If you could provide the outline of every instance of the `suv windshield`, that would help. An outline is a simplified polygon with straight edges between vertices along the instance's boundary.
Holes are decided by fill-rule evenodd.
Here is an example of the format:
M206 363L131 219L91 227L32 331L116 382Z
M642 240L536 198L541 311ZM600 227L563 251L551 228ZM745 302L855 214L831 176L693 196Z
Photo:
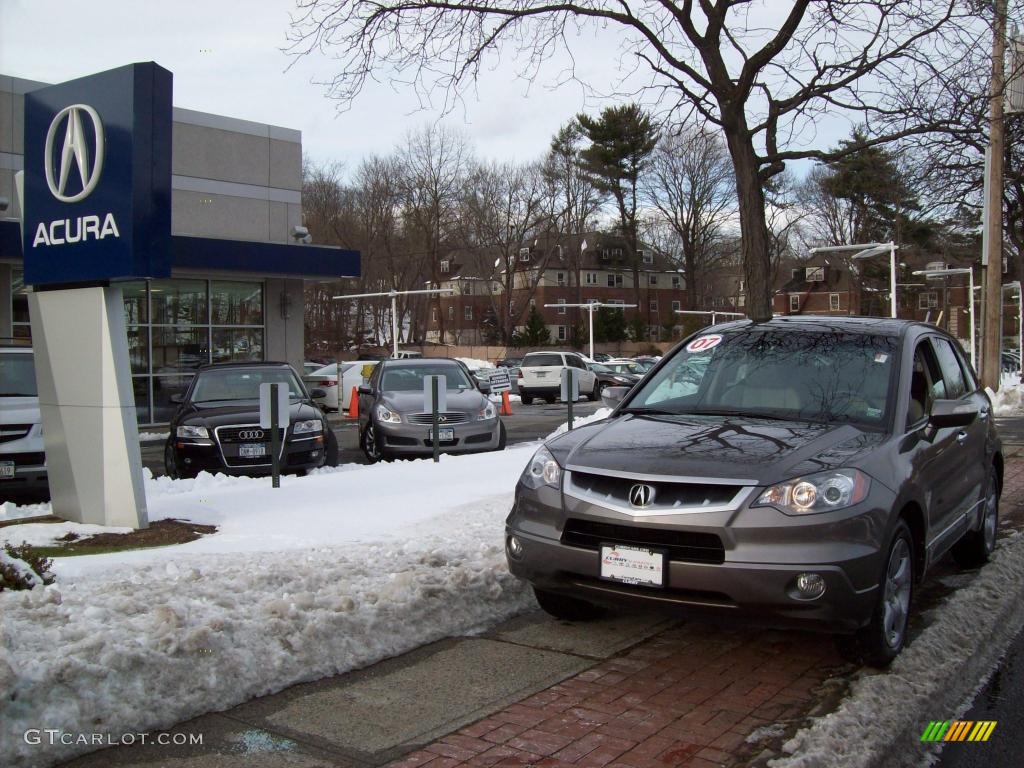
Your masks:
M33 355L28 353L22 353L0 352L0 397L38 397L34 366Z
M751 415L824 422L849 421L877 427L884 423L888 414L888 394L896 347L896 339L878 335L770 329L744 330L723 334L708 334L697 337L676 354L655 377L642 386L624 411L641 412L648 410L671 414Z
M191 401L196 403L241 400L258 400L260 383L281 383L288 386L290 399L305 398L304 391L293 373L289 370L277 368L258 369L246 368L207 370L199 373L192 392Z
M425 376L444 376L446 380L446 389L451 390L466 390L475 388L459 365L432 365L388 366L384 371L381 391L415 391L422 392L424 385L423 381Z

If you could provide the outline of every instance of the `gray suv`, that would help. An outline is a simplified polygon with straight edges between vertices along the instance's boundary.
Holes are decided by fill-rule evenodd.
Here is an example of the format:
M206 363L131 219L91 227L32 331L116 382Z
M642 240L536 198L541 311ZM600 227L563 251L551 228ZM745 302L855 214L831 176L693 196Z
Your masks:
M914 586L948 550L963 567L984 564L995 547L1003 458L988 399L955 339L931 326L907 321L861 318L786 318L758 324L743 321L706 329L681 343L632 390L609 388L605 402L620 399L609 418L552 439L536 452L521 476L506 527L506 555L513 574L532 583L541 608L561 618L585 619L605 604L636 602L668 607L683 615L703 612L748 617L769 625L801 625L842 633L841 644L850 657L885 666L903 648Z

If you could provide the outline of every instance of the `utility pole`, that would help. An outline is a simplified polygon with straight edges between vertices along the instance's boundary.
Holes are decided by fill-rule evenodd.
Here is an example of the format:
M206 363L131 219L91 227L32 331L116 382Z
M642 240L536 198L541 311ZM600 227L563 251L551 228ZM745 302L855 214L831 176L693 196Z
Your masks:
M996 0L994 4L995 13L990 100L990 158L986 205L986 252L983 256L984 316L981 375L983 384L995 391L999 389L1000 373L1002 288L1002 209L1004 142L1004 58L1006 23L1006 0Z

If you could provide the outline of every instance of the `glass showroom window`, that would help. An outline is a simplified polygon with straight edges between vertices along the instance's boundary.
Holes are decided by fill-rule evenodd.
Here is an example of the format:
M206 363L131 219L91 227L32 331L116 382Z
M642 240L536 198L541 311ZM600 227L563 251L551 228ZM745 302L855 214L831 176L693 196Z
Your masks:
M19 268L12 268L11 276L12 282L11 286L12 308L12 334L15 339L31 339L31 331L29 315L27 292L23 277L23 270Z

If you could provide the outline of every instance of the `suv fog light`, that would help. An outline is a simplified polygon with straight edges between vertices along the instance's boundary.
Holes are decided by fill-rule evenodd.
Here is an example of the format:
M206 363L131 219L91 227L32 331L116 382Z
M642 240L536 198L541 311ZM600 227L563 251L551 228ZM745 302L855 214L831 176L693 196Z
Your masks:
M796 583L797 589L801 597L808 599L815 599L820 597L824 594L826 587L825 580L820 574L812 573L803 573L797 576Z
M518 560L523 554L523 548L521 543L517 537L513 535L508 537L507 542L507 551L511 557Z

